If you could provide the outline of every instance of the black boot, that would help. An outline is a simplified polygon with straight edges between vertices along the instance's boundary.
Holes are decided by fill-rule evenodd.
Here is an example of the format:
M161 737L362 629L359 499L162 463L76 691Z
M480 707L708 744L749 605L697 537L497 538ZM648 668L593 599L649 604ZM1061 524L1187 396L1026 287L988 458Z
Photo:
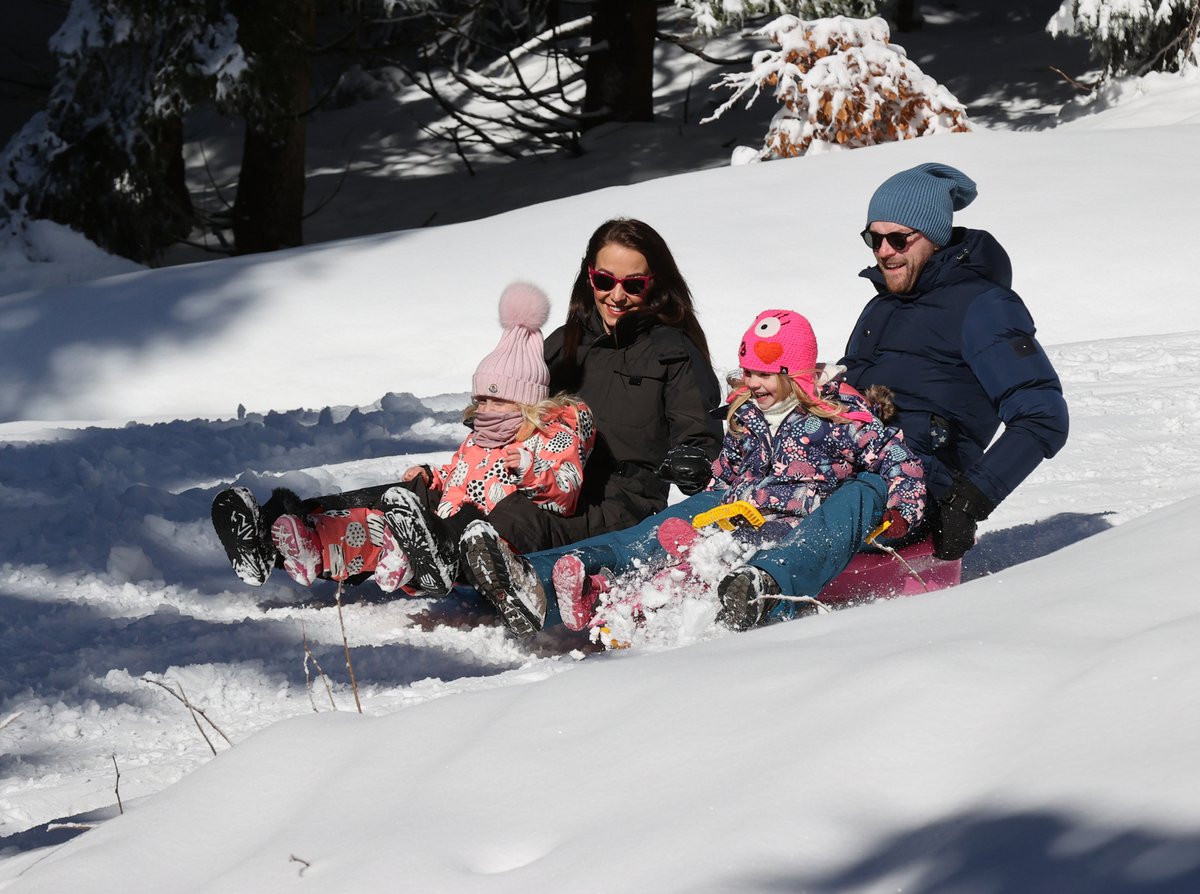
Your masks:
M547 609L547 601L544 588L527 559L514 553L500 537L492 525L484 521L474 521L465 529L460 546L469 581L496 609L505 626L517 637L531 636L543 628Z
M458 565L457 544L435 534L433 528L441 526L430 524L425 506L418 496L406 488L397 486L384 493L380 500L380 508L399 546L407 555L413 572L412 585L434 595L445 595L453 588Z
M275 563L276 553L256 500L248 488L232 487L217 493L212 505L212 524L235 572L244 583L253 586L260 586L267 580Z
M723 578L718 587L718 596L721 606L716 619L720 624L734 631L743 631L759 625L779 600L772 598L782 593L779 585L768 573L754 566L741 566Z

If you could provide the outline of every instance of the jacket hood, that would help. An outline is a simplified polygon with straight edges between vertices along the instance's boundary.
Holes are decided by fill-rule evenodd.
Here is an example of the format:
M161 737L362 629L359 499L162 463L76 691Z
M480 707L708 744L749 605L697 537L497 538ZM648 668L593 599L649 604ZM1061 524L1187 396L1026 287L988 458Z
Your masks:
M979 277L1011 290L1012 270L1010 258L998 241L987 231L962 228L954 228L951 244L933 254L922 271L915 290L911 293L913 297L966 278ZM860 276L871 281L879 292L886 292L883 275L876 265L860 271Z

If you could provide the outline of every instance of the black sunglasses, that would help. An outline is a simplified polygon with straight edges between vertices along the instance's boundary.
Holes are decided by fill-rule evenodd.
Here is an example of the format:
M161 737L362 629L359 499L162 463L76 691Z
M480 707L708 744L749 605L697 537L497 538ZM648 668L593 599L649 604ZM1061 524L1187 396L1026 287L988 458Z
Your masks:
M614 290L619 283L624 292L631 297L638 297L648 290L654 279L654 274L633 275L625 277L617 277L609 273L597 270L589 265L588 270L590 282L594 289L601 292L608 292Z
M878 251L885 240L893 250L900 252L904 251L912 237L920 233L916 229L906 233L892 232L884 234L872 231L868 228L863 230L860 234L865 244L874 251Z

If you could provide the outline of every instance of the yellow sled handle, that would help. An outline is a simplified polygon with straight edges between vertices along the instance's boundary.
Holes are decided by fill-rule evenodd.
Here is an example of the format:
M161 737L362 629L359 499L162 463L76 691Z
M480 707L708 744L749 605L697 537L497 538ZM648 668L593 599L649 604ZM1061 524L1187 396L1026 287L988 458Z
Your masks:
M883 521L880 525L869 534L865 539L865 543L869 545L874 545L875 540L885 532L892 525L891 521Z
M692 521L693 527L699 529L715 523L723 530L732 531L735 527L748 525L755 528L761 527L766 521L754 505L743 500L732 503L719 506L695 516Z

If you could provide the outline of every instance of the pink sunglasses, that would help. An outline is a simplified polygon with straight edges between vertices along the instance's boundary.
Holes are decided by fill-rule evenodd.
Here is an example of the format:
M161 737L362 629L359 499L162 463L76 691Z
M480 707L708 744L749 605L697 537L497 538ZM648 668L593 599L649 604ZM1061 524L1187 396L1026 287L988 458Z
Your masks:
M595 290L602 292L613 291L619 283L627 295L634 297L640 296L648 289L654 278L654 274L634 275L623 277L616 277L609 273L599 271L589 265L588 270L590 283Z

